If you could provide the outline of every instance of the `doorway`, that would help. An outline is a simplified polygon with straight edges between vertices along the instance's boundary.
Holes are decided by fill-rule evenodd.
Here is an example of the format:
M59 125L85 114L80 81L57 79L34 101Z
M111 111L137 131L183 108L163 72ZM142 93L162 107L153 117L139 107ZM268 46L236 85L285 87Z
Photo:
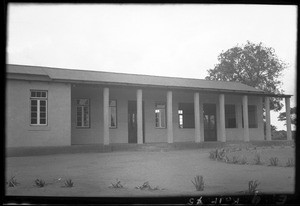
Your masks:
M128 101L128 143L137 143L137 102L135 101ZM143 119L142 117L143 135L143 144L145 141L145 134L144 117L144 100L142 103L142 113Z
M217 141L217 135L216 118L216 104L203 104L203 109L204 127L204 141Z

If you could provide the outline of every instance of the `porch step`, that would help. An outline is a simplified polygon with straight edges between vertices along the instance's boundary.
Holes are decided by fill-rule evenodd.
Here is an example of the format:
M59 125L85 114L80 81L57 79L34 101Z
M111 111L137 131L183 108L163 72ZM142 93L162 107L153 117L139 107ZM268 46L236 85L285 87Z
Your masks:
M179 142L168 144L170 143L156 143L134 144L112 144L105 146L101 144L87 145L58 146L44 147L26 147L10 148L6 148L6 157L32 156L47 155L62 154L85 153L101 153L106 152L129 151L141 151L139 152L148 151L166 151L177 150L200 149L205 149L227 147L234 147L239 148L252 147L275 146L290 146L295 145L294 141L277 140L275 141L262 141L240 142L203 142L199 143L191 142Z

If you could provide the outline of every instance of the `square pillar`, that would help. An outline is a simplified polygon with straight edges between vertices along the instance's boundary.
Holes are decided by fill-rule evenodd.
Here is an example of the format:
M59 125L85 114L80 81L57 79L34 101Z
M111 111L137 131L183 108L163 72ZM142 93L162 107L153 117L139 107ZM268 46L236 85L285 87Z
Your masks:
M249 134L249 130L248 115L248 96L246 95L244 95L242 100L243 108L243 114L244 130L244 140L245 142L249 142L250 141Z
M266 120L266 139L267 141L271 141L271 129L270 114L270 101L269 97L265 97L265 104Z
M200 115L199 98L199 93L195 92L197 93L194 93L194 109L195 125L195 142L197 143L201 141L200 126Z
M168 91L167 94L167 131L168 143L173 143L173 118L172 111L173 113L172 106L172 91Z
M286 114L286 118L287 134L287 140L292 140L291 125L290 109L290 97L285 97Z
M142 89L138 89L137 92L137 143L139 144L143 144L143 120L142 103Z
M224 94L219 94L219 108L220 112L219 116L220 120L219 119L220 125L220 141L222 142L226 142L226 138L225 121L225 98Z
M108 89L107 87L103 89L103 134L104 142L103 140L104 145L109 145L110 142L109 137L109 87Z

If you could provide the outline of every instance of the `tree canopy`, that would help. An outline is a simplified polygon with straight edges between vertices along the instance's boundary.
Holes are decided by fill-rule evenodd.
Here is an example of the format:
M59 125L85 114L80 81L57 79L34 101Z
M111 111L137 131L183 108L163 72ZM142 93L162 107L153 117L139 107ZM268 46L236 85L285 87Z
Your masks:
M279 94L283 93L283 90L280 89L282 82L278 79L282 76L281 72L287 67L287 64L278 58L273 48L264 46L262 43L257 44L247 41L247 44L240 46L238 45L223 52L218 56L219 63L215 65L214 69L208 69L208 76L204 79L210 80L233 81L241 82L242 83L270 93ZM281 98L271 98L270 105L271 110L279 111L282 107L284 105L280 102Z
M290 110L291 125L292 124L296 125L296 107L292 107ZM286 112L281 112L278 117L278 120L281 121L286 121Z

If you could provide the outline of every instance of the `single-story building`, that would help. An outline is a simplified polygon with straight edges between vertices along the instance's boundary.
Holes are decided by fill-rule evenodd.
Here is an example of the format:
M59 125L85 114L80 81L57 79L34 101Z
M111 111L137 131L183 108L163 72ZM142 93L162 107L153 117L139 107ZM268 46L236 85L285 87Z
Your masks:
M231 141L271 140L270 113L269 98L278 95L267 93L261 90L236 82L227 82L196 79L167 77L106 72L63 69L36 66L14 65L9 64L7 68L6 85L6 147L49 146L63 146L93 144L134 143L138 144L160 142L193 142L218 141L222 142ZM289 117L291 95L280 95L286 102L287 117ZM290 118L287 118L287 138L291 141L291 125ZM266 132L264 132L263 107L266 111Z

